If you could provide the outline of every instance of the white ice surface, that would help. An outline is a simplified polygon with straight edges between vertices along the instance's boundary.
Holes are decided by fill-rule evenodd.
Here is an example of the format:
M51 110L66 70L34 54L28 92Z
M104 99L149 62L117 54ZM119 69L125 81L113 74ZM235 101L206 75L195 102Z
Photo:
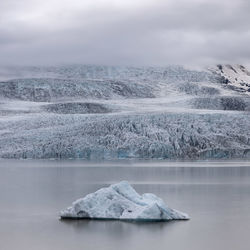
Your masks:
M222 66L223 76L217 65L213 71L188 70L182 67L171 66L164 68L135 68L86 66L82 66L16 69L9 77L9 81L0 81L0 158L34 158L45 159L49 158L103 159L138 158L148 159L152 158L175 159L250 158L250 96L247 87L250 86L249 72L241 66ZM109 111L103 113L94 111L96 106ZM238 85L233 84L235 78L242 79ZM58 112L52 110L47 107L58 107ZM83 112L78 112L81 106ZM227 79L231 81L226 84Z
M131 220L152 220L156 221L179 220L186 220L190 217L186 214L170 208L160 198L153 194L147 193L139 195L127 181L123 181L112 185L106 188L102 188L95 192L73 202L72 206L60 212L61 218L66 218L79 219L83 218L96 219L108 219Z

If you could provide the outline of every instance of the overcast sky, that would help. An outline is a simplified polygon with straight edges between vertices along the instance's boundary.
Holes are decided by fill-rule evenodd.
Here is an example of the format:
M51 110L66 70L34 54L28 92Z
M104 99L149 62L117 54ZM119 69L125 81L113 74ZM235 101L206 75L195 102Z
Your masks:
M250 0L112 0L0 0L0 64L23 64L27 65L42 64L83 63L91 64L126 65L148 65L189 64L194 65L220 63L233 63L250 64Z

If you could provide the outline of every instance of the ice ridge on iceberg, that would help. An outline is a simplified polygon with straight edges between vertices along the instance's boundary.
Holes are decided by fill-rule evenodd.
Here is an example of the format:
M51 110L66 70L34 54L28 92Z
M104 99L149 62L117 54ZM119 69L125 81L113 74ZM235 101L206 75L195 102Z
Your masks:
M153 194L147 193L139 195L127 181L124 181L114 184L108 187L99 189L99 190L73 202L72 206L60 212L60 217L63 219L111 219L124 220L147 221L157 221L180 220L188 220L189 216L186 214L170 208L164 203L162 199Z

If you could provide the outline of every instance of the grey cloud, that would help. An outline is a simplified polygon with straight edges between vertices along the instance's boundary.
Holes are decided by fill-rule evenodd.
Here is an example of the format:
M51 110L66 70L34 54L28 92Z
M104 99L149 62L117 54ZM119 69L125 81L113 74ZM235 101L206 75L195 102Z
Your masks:
M109 4L83 9L76 8L67 12L67 8L55 9L49 11L54 14L48 22L40 17L31 22L25 21L25 5L30 11L31 0L23 0L24 5L19 18L17 9L13 11L9 6L14 4L16 0L2 0L13 4L6 4L0 3L0 64L46 64L69 63L114 64L139 65L195 64L230 63L249 63L250 51L249 45L250 41L250 15L250 5L248 0L240 0L236 2L207 0L175 1L153 1L146 5L140 4L132 8L118 7L113 4ZM8 13L16 14L15 18L8 18Z

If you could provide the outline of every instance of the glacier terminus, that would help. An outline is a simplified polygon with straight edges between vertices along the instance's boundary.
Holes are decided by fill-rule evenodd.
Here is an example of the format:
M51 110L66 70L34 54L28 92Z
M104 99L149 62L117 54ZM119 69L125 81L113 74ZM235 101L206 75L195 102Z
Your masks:
M250 74L246 67L239 65L217 65L213 67L193 70L180 66L156 67L136 67L81 65L72 66L38 67L16 67L1 69L0 92L0 158L33 159L82 159L93 160L130 158L137 159L215 159L250 158Z

